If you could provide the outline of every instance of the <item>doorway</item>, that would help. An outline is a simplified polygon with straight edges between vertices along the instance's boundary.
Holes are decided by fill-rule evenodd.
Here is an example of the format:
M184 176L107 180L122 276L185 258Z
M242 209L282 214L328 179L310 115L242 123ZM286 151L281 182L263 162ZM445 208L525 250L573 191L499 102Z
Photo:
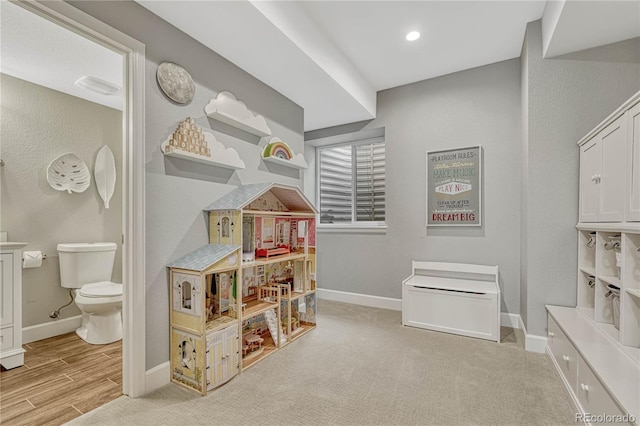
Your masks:
M122 133L120 190L122 199L121 235L117 242L121 245L121 274L123 290L122 393L135 397L145 394L145 326L144 227L144 45L63 2L2 2L2 7L9 6L34 14L104 48L121 57ZM46 215L46 211L34 214L36 219L41 215ZM51 224L51 232L55 232L55 224ZM40 170L33 170L33 173L45 173ZM46 68L37 71L46 74ZM34 220L32 216L24 220ZM38 123L36 115L33 122ZM94 162L92 157L88 162Z

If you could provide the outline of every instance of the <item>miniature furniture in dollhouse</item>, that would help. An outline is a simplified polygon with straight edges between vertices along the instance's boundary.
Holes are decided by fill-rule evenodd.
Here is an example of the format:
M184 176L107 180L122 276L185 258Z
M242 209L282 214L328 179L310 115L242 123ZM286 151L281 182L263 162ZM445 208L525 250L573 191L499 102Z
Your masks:
M282 324L288 336L292 334L299 328L299 314L294 304L291 310L291 314L288 316L284 316L282 320Z
M262 348L262 344L264 341L264 339L255 333L250 333L244 338L247 345L248 351L250 352L263 349Z
M412 261L412 275L403 281L402 314L402 322L404 326L411 326L496 341L500 342L500 289L498 283L498 266Z
M275 184L252 184L238 187L206 208L209 215L210 243L169 264L171 283L171 358L172 380L204 394L208 391L224 383L234 376L315 328L316 283L315 278L316 246L315 226L317 211L297 187ZM253 256L242 256L248 252Z
M271 256L277 255L286 254L290 253L290 248L286 245L282 244L275 247L269 248L262 248L256 249L256 257L260 258L265 257L267 258Z

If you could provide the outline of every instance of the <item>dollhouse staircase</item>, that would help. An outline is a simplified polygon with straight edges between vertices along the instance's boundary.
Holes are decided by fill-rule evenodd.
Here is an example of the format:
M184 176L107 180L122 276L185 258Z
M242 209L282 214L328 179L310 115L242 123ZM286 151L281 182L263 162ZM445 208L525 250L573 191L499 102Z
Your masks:
M273 341L276 342L278 334L279 321L275 313L274 309L270 309L266 311L265 310L264 314L267 325L272 337ZM279 346L285 344L287 341L287 339L283 332L280 335L280 342Z

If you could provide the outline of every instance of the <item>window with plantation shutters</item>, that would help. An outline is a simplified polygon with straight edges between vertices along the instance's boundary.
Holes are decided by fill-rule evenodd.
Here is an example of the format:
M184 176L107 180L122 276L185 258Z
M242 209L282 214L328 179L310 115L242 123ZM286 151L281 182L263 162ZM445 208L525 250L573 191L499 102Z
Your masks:
M351 143L317 148L318 180L318 193L321 224L369 224L376 225L385 223L385 148L384 139L377 138L376 142L366 141L359 141Z

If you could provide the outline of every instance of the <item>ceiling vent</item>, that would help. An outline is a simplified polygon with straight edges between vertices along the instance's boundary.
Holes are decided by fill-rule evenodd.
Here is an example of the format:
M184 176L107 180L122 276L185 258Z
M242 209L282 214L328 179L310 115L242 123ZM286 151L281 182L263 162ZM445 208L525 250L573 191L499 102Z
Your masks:
M88 76L84 76L80 78L75 82L76 86L104 95L114 95L119 92L121 88L114 84L96 77Z

